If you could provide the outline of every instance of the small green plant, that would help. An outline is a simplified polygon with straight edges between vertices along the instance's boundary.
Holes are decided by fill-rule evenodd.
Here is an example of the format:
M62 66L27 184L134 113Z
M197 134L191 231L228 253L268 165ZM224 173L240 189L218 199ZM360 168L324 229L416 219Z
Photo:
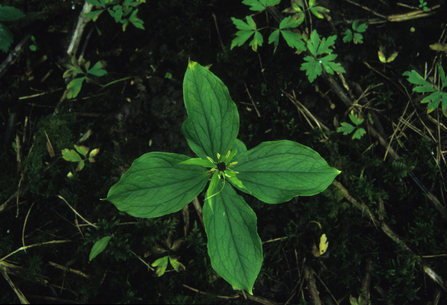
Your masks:
M306 71L309 81L313 82L317 76L321 75L323 69L332 75L335 71L342 73L346 72L339 63L332 62L338 55L331 54L333 50L328 48L334 44L337 37L336 35L326 38L322 38L321 45L318 34L315 29L311 34L311 38L307 40L307 50L313 55L304 57L305 62L301 66L301 70ZM306 8L303 0L292 0L292 6L283 12L295 14L286 18L281 21L279 27L273 31L268 40L269 44L274 44L274 54L278 46L280 33L291 48L296 49L300 53L306 50L306 45L302 36L291 29L295 29L304 21ZM255 52L259 46L262 46L264 40L262 35L255 22L251 16L246 16L246 22L232 17L232 20L238 30L236 34L237 37L233 39L231 46L231 50L236 46L241 46L253 36L249 44ZM250 10L259 11L263 11L269 6L277 5L281 1L273 0L244 0L243 3L250 6ZM315 6L315 1L311 0L308 8L313 14L319 18L324 18L323 14L330 11L323 7ZM329 55L321 57L324 53Z
M36 40L34 36L31 36L31 41L32 39L33 45L32 43L29 47L30 50L34 52L35 51L36 51L38 47L37 44Z
M365 32L369 25L365 23L359 24L359 20L355 20L352 25L353 32L349 29L348 29L344 32L343 33L344 37L343 38L343 42L347 43L353 41L355 45L356 44L362 44L363 42L363 36L361 33Z
M72 57L71 64L67 65L68 70L64 72L63 79L72 76L72 75L83 74L84 76L76 78L70 81L70 82L67 86L68 91L67 96L68 100L69 99L75 98L79 93L82 87L83 82L88 78L88 74L99 77L107 74L107 71L104 69L102 69L102 64L98 61L90 70L90 61L86 62L84 66L86 71L86 72L83 71L74 57Z
M180 248L184 241L183 237L172 242L171 239L172 231L170 231L166 240L163 241L167 249L159 246L155 246L152 250L155 254L163 254L167 253L169 254L156 260L150 265L156 268L156 273L158 277L161 277L166 271L169 262L174 269L174 270L178 272L185 270L187 268L181 263L180 263L177 256L172 254L171 251L175 252Z
M6 53L9 49L13 41L13 34L9 30L2 22L8 22L17 20L24 17L26 15L21 11L14 7L0 5L0 50Z
M326 13L330 12L330 10L326 8L319 6L315 6L316 2L315 0L310 0L308 4L308 9L306 9L306 7L303 0L292 0L291 3L291 7L290 7L283 11L285 13L294 14L293 16L294 20L298 20L300 24L305 18L306 14L305 14L307 10L309 10L314 14L317 18L322 19L324 18L324 13Z
M188 116L182 127L182 131L191 149L199 158L192 158L179 154L156 152L147 153L135 160L130 168L109 191L106 200L111 201L119 210L136 217L154 218L179 211L203 191L210 180L203 207L203 219L208 241L207 247L213 269L236 289L244 289L251 294L254 283L261 268L263 258L262 243L257 231L257 219L253 210L248 206L243 197L237 194L234 188L251 195L262 201L271 204L286 202L297 196L311 196L319 193L326 189L340 171L329 166L319 154L308 147L295 142L285 140L262 143L249 151L237 137L239 130L239 116L235 103L231 100L227 87L211 72L195 62L189 62L183 83L184 101Z
M68 148L62 150L62 156L64 160L71 162L78 162L77 166L76 171L80 171L84 168L85 164L85 160L87 160L91 163L94 163L95 161L94 157L98 154L100 149L99 148L93 149L87 157L88 151L89 153L89 148L85 146L80 146L74 145L76 151L72 149L68 149ZM67 177L71 178L73 175L70 171ZM86 159L81 159L83 158L78 154L80 154Z
M312 82L316 79L316 77L321 75L323 69L328 73L332 75L334 74L334 71L341 73L345 73L345 71L341 64L333 61L337 56L336 54L332 54L333 49L329 48L334 44L337 37L336 35L330 36L327 39L323 37L320 43L318 34L316 30L314 30L311 35L309 40L307 40L307 48L312 55L304 57L305 63L302 64L300 69L303 71L306 71L309 81Z
M423 0L419 0L419 8L422 8L424 12L427 12L428 10L427 6L427 2L426 2Z
M342 126L337 129L337 132L341 133L341 132L345 135L347 135L355 131L353 135L352 134L352 139L361 139L361 138L366 132L364 128L358 127L363 123L364 119L359 119L357 115L352 111L349 115L351 121L355 126L352 125L348 123L344 122L341 123Z
M87 0L87 2L97 7L102 8L98 10L87 13L84 15L90 17L94 21L96 21L100 14L107 9L110 15L114 18L116 23L122 23L123 30L124 32L130 21L136 28L144 30L143 21L137 17L138 9L133 9L137 6L140 5L142 1L125 0L124 3L111 6L116 1L106 0ZM126 19L122 17L130 16Z
M93 246L89 255L89 262L93 260L94 258L105 250L109 242L112 238L112 236L105 236L96 242Z
M408 76L408 81L413 84L418 85L413 88L413 91L417 92L426 93L432 93L421 100L421 103L428 103L427 108L427 113L434 111L441 103L442 112L447 118L447 92L442 90L447 86L447 79L444 71L441 65L438 65L439 85L432 84L432 83L426 80L418 73L414 70L406 71L401 75Z

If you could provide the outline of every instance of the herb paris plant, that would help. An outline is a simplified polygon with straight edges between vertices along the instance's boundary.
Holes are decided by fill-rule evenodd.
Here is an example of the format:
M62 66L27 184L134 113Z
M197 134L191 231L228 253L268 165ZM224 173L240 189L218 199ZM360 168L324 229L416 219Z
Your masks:
M188 117L181 127L190 147L200 158L190 158L184 155L170 153L156 152L147 153L134 161L131 167L109 191L106 200L113 202L118 209L136 217L154 218L179 211L203 191L207 183L212 178L206 194L203 210L203 218L208 241L208 251L213 269L236 289L246 289L251 295L254 283L261 268L263 256L261 240L257 232L257 219L255 213L233 187L243 192L250 194L267 203L273 204L285 202L296 196L310 196L321 192L327 188L340 171L329 166L319 154L308 147L295 142L285 140L262 143L249 151L237 137L239 130L239 117L235 103L231 100L228 90L221 80L205 68L194 62L189 62L183 83L184 99Z

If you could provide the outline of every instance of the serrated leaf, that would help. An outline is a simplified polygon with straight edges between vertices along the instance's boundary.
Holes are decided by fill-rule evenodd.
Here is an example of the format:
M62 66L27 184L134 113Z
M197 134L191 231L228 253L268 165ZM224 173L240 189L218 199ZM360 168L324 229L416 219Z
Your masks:
M336 176L340 173L337 169L330 167L324 159L316 152L308 147L292 141L282 140L283 141L264 142L252 149L240 155L236 160L238 162L234 167L234 171L238 171L237 177L253 195L262 201L275 204L285 202L296 196L310 196L321 192L326 189ZM243 189L239 189L245 192L247 192Z
M177 154L157 152L151 152L144 155L134 161L130 169L121 177L120 181L109 190L106 200L111 201L119 210L136 217L147 218L153 218L162 216L179 211L187 204L193 200L205 187L211 174L206 172L206 169L200 166L178 164L191 158Z
M99 60L90 70L87 69L88 72L87 73L92 75L99 76L97 77L103 76L107 74L107 71L103 69L102 68L102 64Z
M346 30L346 31L342 33L344 35L343 40L343 42L347 43L348 42L352 41L353 37L353 34L351 30L349 29Z
M314 57L310 56L307 56L303 58L305 62L304 61L301 65L300 70L305 71L308 78L311 83L315 80L317 76L321 75L322 71L322 68L320 63L316 61Z
M333 51L333 50L329 48L331 46L335 44L335 40L337 39L337 35L332 35L334 36L330 36L327 38L322 37L320 45L318 48L317 55L327 54L331 54ZM316 31L315 29L314 31Z
M214 210L211 210L208 204L204 204L203 211L203 218L208 241L207 247L213 269L236 289L244 289L252 295L252 289L257 276L261 268L263 256L261 239L257 233L257 222L256 215L253 211L247 204L242 197L237 194L231 185L227 184L219 194L214 197L216 202L214 206ZM218 188L224 187L222 181L220 180Z
M419 85L419 87L415 87L414 86L413 91L420 92L433 92L438 90L432 85L432 84L427 81L420 75L414 70L410 70L412 71L406 71L401 75L406 76L408 76L408 81L413 84L418 85Z
M316 30L315 30L311 33L310 37L311 38L307 40L307 47L309 51L312 55L316 56L318 55L317 51L318 51L319 42L319 38L318 34Z
M347 135L354 131L355 127L348 123L344 122L342 122L340 127L338 127L337 132L341 133L342 131L343 135Z
M363 42L363 36L359 33L355 33L353 39L354 44L362 44Z
M274 49L273 53L275 53L279 42L279 34L280 30L276 30L269 36L268 41L269 44L274 43Z
M292 19L292 16L291 16L284 18L281 22L279 27L281 30L287 28L294 28L298 27L300 23L298 23L298 21L294 19Z
M205 160L207 156L215 158L216 154L225 155L232 147L236 139L239 129L239 115L235 103L232 101L227 88L220 79L215 76L211 71L194 62L190 62L184 78L183 89L185 106L187 111L188 117L182 125L182 132L187 140L190 147L199 157Z
M239 31L235 34L239 37L234 38L231 45L231 50L236 46L240 46L244 44L254 33L254 31Z
M255 11L260 11L264 10L267 6L274 6L280 3L280 0L245 0L241 2L249 7L250 5L250 10Z
M71 162L78 162L82 160L82 159L76 151L71 149L70 149L67 148L62 150L62 156L64 160Z
M350 118L353 123L358 126L359 125L363 123L364 119L359 119L357 115L352 111L351 112L349 115Z
M234 23L237 29L244 31L251 31L256 29L256 25L253 20L253 19L250 20L254 22L252 23L247 23L242 20L236 19L238 18L231 17L232 22ZM249 19L249 15L247 18L247 22Z
M368 24L367 23L363 23L359 25L357 24L360 23L356 19L357 23L356 27L355 28L353 24L353 29L357 32L361 33L365 32L368 27Z
M302 36L297 33L295 33L291 31L281 31L281 33L284 38L289 46L293 48L296 48L297 50L304 51L306 50L305 44L303 40Z
M105 250L108 244L112 237L113 236L106 236L102 238L95 243L92 248L89 255L89 262L91 261L98 255Z
M251 46L252 46L253 51L257 52L257 50L258 46L262 46L263 41L263 37L261 33L257 31L256 30L253 40L248 44Z
M14 21L19 19L25 17L25 14L20 10L14 7L8 6L1 6L0 4L0 21L6 22L10 21Z
M352 137L352 139L361 139L361 137L367 132L362 128L358 128L354 133Z

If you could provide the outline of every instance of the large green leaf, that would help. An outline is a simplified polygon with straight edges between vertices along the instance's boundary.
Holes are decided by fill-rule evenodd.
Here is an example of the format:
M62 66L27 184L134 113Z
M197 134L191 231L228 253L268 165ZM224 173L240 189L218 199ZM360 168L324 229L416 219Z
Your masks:
M25 17L25 14L17 8L9 6L1 6L0 4L0 21L14 21L19 19Z
M227 182L222 191L214 197L214 202L213 209L210 208L209 204L205 203L203 210L203 216L205 228L208 239L208 251L213 269L236 289L244 289L252 295L252 289L257 276L261 268L263 258L262 245L261 240L257 233L257 221L256 214ZM217 188L221 189L224 186L221 180Z
M336 176L340 173L337 169L330 167L324 159L316 152L308 147L292 141L282 140L283 141L264 142L252 149L240 155L236 160L238 163L234 166L234 170L238 172L237 177L254 196L267 203L281 203L289 200L298 195L305 196L309 196L317 194L326 189Z
M197 155L204 159L208 156L215 159L217 153L224 155L230 150L236 139L239 129L239 115L237 111L237 107L231 99L227 88L222 81L207 69L195 62L190 61L185 76L183 85L184 99L188 117L182 126L182 131L187 140L190 147Z
M158 217L179 211L181 209L195 198L204 188L211 174L206 172L206 168L200 166L179 164L181 162L190 159L188 156L170 153L152 152L144 155L134 161L130 169L121 177L120 181L109 190L106 200L111 201L119 210L136 217L149 218Z

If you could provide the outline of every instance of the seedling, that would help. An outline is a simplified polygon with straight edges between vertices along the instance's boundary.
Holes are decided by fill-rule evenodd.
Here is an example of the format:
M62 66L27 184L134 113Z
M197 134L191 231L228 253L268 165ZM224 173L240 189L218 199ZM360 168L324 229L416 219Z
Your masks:
M363 123L364 119L359 119L357 115L352 111L349 115L351 121L355 126L352 125L348 123L344 122L341 123L342 126L337 129L337 132L341 133L342 131L344 135L347 135L353 132L352 139L361 139L361 137L367 132L363 129L364 128L358 127Z
M306 7L303 0L292 0L291 2L291 6L282 12L287 13L294 14L293 17L294 20L300 21L299 23L303 22L305 18L306 14L305 14L308 9L313 15L314 14L317 18L322 19L324 18L324 13L326 13L330 12L330 10L320 6L315 6L316 2L315 0L310 0L308 4L308 8L307 10Z
M312 55L304 57L305 63L302 64L300 70L305 71L308 78L311 83L316 79L316 77L321 75L323 68L328 73L332 75L334 74L334 71L341 73L345 73L345 69L340 65L342 64L333 62L337 56L336 54L332 54L333 51L330 47L335 44L335 41L337 37L336 35L330 36L327 39L323 37L320 44L319 35L315 29L307 41L307 48Z
M418 73L414 70L404 72L402 76L408 76L408 81L411 83L416 85L412 90L416 92L427 93L432 93L423 99L422 98L421 103L427 103L427 113L434 111L441 103L442 112L447 118L447 93L443 90L447 85L447 79L444 71L441 65L438 65L439 82L439 86L431 83L426 80Z
M345 43L353 41L355 45L356 44L362 44L363 42L363 36L361 33L365 32L368 27L367 23L363 23L359 25L359 20L355 20L352 25L353 32L349 29L348 29L342 34L344 35L343 40Z
M89 152L89 148L85 146L80 146L74 145L76 151L72 149L68 149L68 148L62 150L62 155L64 160L71 162L78 162L78 167L77 165L76 171L80 171L84 168L85 164L85 160L87 160L91 163L94 163L95 161L94 157L98 154L100 149L98 148L92 150L89 155L88 152ZM67 177L71 178L73 175L70 171ZM81 159L83 158L78 154L80 154L86 159Z
M199 158L192 158L179 154L160 152L149 152L135 160L130 168L109 191L106 199L112 202L119 210L136 217L153 218L177 212L202 193L211 178L210 184L206 192L203 210L203 219L208 241L207 247L213 269L236 289L244 289L252 294L253 285L261 268L263 258L262 243L257 231L257 220L254 212L235 189L254 196L258 199L270 204L286 202L297 196L311 196L319 193L326 189L340 171L329 166L321 156L310 148L295 142L285 140L269 142L264 142L249 151L237 137L239 130L239 116L235 103L231 100L228 90L221 80L205 68L190 60L183 83L184 101L188 116L182 127L182 131L191 149Z
M172 232L170 232L167 238L164 242L167 248L167 249L162 248L164 247L156 246L154 247L151 252L155 252L155 254L162 254L166 253L169 254L156 260L150 265L156 268L156 273L158 277L161 277L166 271L168 264L171 264L175 271L179 272L184 270L187 268L183 264L179 262L178 257L169 252L176 251L180 248L184 241L183 237L172 242L171 243L171 238Z
M393 53L387 58L385 55L385 54L384 50L382 46L380 46L378 53L379 60L384 64L392 62L397 57L399 52L397 52L397 51Z
M102 69L102 64L98 61L90 70L90 62L85 62L85 68L86 72L83 71L79 65L74 57L72 57L71 64L67 65L68 69L64 74L62 78L66 78L72 76L72 75L83 74L84 76L76 78L70 81L70 82L67 86L68 91L67 96L68 99L75 98L79 93L82 87L83 82L88 78L88 74L99 77L107 74L107 71L104 69Z
M83 14L89 17L94 21L96 21L101 13L107 9L109 13L114 19L116 23L122 23L123 33L130 22L137 28L144 30L143 21L137 17L138 9L133 10L137 6L141 4L141 1L125 0L124 3L111 6L110 7L111 1L105 0L87 0L85 1L102 9ZM128 16L128 19L122 18Z
M419 0L420 4L419 3L419 8L422 8L424 12L427 12L428 10L427 6L427 2L426 2L423 0Z

